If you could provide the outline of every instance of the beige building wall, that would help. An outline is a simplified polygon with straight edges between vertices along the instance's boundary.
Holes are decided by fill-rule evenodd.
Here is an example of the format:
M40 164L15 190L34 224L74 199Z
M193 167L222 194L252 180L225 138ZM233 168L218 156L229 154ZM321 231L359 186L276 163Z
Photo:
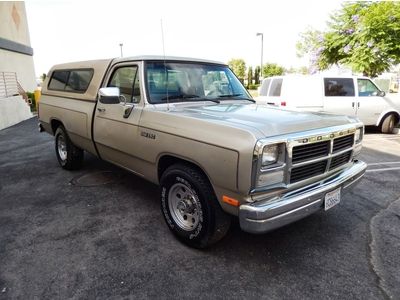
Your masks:
M36 88L36 84L33 57L33 50L31 47L26 13L25 4L24 2L7 1L3 2L0 1L0 72L16 72L17 74L18 80L23 88L27 91L33 92Z

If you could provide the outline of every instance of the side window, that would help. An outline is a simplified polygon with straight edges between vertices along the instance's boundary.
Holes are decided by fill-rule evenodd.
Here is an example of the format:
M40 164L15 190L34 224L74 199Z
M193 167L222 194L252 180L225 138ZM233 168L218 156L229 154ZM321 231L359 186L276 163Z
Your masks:
M64 90L67 82L68 81L69 71L54 71L51 78L49 83L48 88L52 90Z
M71 92L82 93L86 92L89 86L89 84L93 76L93 70L55 70L52 74L48 87L49 90L55 90Z
M358 86L358 95L361 96L377 96L379 90L370 80L366 79L359 79L357 80Z
M355 96L354 85L353 79L351 78L324 78L325 97L326 96L342 96L344 97Z
M87 89L89 85L91 79L93 75L93 71L85 70L71 70L69 76L68 81L65 88L66 91L85 92Z
M270 85L271 81L271 79L269 78L264 80L261 86L260 92L260 96L267 96L268 93L268 89Z
M140 85L138 73L138 66L128 66L122 67L116 69L113 73L110 81L107 87L119 87L121 95L125 97L127 102L131 102L136 103L140 102L141 98L140 89Z
M281 90L283 79L281 78L277 79L273 79L271 85L269 92L269 96L280 96L281 94Z

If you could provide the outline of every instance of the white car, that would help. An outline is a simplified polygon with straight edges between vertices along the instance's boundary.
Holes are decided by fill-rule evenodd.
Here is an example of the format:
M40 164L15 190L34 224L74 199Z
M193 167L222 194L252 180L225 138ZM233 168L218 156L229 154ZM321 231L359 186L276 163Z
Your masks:
M267 104L295 109L299 110L325 112L353 116L357 116L366 126L378 126L383 133L392 133L397 123L398 125L400 118L400 103L390 99L367 77L347 76L296 75L271 77L264 79L259 90L259 95L256 99L258 104Z

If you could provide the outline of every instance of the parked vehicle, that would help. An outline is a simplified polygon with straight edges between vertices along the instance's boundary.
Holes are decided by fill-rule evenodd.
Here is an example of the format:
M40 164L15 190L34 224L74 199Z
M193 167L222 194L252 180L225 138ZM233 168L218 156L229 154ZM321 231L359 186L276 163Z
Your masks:
M367 165L357 159L362 147L363 125L355 118L314 113L291 112L276 108L257 105L227 65L213 61L167 57L146 57L139 57L79 62L57 65L51 69L44 83L39 109L39 128L55 136L55 151L59 164L65 169L71 170L81 167L85 151L130 171L160 186L161 211L168 226L175 235L190 246L202 248L218 241L228 230L232 215L238 217L243 230L253 233L263 233L295 221L321 209L327 210L339 203L341 196L363 176Z
M358 117L365 125L374 126L378 126L383 133L393 133L395 126L399 123L400 117L400 103L385 97L385 92L381 91L368 77L344 76L297 75L288 75L284 76L270 77L263 80L259 93L259 97L256 98L258 104L267 104L286 107L290 109L295 109L307 111L325 112Z

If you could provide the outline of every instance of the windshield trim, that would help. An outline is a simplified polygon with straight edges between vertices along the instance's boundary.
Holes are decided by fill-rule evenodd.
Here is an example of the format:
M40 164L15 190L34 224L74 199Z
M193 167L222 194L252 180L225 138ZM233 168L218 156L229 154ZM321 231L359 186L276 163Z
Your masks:
M190 64L210 66L217 66L226 68L230 70L232 74L238 81L242 87L246 94L243 94L243 96L247 96L252 99L251 95L240 81L234 72L230 69L228 65L220 63L217 63L193 61L171 60L156 59L152 60L148 60L144 61L143 72L143 79L146 97L148 103L153 105L157 105L171 103L189 103L209 101L216 102L215 100L223 101L229 99L222 99L217 97L213 98L209 98L203 97L198 99L194 98L188 98L188 101L182 101L185 99L180 99L181 101L155 102L152 103L147 80L147 67L149 63L171 63ZM243 99L238 99L234 101L243 100ZM228 78L229 82L231 80Z

